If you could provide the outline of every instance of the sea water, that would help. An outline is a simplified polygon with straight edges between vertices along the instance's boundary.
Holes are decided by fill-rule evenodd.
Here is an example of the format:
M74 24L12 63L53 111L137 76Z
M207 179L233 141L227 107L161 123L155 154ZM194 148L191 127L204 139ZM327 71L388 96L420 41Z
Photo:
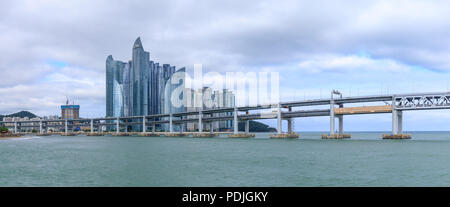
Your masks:
M224 136L213 138L167 137L122 137L104 136L100 137L88 136L52 136L17 138L0 140L0 186L450 186L450 132L412 132L412 140L381 140L381 132L351 132L353 138L341 140L320 140L321 132L299 132L301 139L269 139L267 134L257 134L256 138L228 138Z

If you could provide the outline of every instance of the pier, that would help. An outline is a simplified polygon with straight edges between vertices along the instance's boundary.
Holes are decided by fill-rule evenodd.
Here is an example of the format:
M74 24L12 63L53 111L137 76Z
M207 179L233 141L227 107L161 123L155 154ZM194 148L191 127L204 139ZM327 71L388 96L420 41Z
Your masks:
M291 138L299 136L291 130L295 118L326 116L330 117L330 132L321 136L325 139L336 139L351 138L350 134L344 134L344 116L360 114L364 115L386 113L392 113L392 134L382 135L382 139L410 139L411 135L403 133L403 113L412 110L423 110L450 109L450 92L382 95L366 96L343 97L339 91L333 90L329 99L322 99L282 102L276 104L223 108L179 113L124 117L109 117L71 120L6 121L0 121L0 125L4 125L11 129L15 134L19 134L21 129L32 126L26 123L39 123L39 135L56 134L71 136L82 134L89 136L105 135L118 136L183 136L206 137L214 137L221 133L228 134L230 138L247 137L255 137L249 133L249 120L272 119L277 119L277 133L270 137L277 138ZM232 119L234 127L233 132L204 132L202 125ZM182 125L191 122L198 122L198 132L190 132L174 131L174 125ZM168 132L155 132L155 125L168 124ZM87 125L91 131L85 132L74 132L73 128ZM140 132L127 132L129 126L142 126ZM102 132L102 126L111 126L115 128L114 132ZM245 132L238 132L238 122L245 122ZM48 127L62 128L61 132L49 132ZM282 128L283 121L287 121L287 131L283 133ZM361 104L361 106L344 107L347 104ZM317 109L301 109L305 107L317 107ZM374 103L382 105L365 106L364 104L372 104ZM338 122L338 128L335 129L336 118ZM269 112L261 112L264 110L272 110Z

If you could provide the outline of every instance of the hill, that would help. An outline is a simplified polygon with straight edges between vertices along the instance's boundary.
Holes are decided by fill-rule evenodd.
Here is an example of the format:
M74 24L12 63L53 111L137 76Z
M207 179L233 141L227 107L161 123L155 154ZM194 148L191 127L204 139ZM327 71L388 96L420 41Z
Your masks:
M4 119L2 118L5 117L19 117L23 118L26 117L33 118L37 117L36 115L30 112L26 111L21 111L19 112L7 115L0 115L0 120Z
M265 124L260 122L254 121L251 120L249 123L249 131L252 132L276 132L276 129ZM240 131L245 131L245 123L241 122L238 125L239 132Z

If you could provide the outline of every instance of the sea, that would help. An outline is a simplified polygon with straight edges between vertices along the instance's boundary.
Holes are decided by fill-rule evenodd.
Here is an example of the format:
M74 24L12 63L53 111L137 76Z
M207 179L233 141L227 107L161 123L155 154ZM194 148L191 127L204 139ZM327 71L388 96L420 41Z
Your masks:
M405 140L382 140L381 135L389 132L350 132L353 138L340 140L324 140L320 138L323 132L299 132L300 139L270 139L268 133L257 133L255 138L228 138L224 135L213 138L166 137L66 136L30 136L22 138L0 139L0 186L450 186L450 132L409 132L413 139Z

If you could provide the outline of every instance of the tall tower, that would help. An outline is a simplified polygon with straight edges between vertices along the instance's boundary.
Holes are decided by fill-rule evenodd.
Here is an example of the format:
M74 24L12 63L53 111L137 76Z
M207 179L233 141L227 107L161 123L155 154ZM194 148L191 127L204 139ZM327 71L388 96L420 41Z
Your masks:
M107 58L106 63L106 116L108 117L112 117L113 115L113 91L114 71L114 61L112 56L110 54Z
M120 61L115 61L111 55L106 59L106 117L115 117L122 116L123 114L123 75L126 64Z
M150 53L144 50L140 37L134 41L132 48L132 57L130 61L124 62L114 60L112 56L108 56L106 62L106 116L110 117L127 116L138 116L163 113L168 111L172 113L185 110L173 106L169 101L171 101L171 93L178 88L179 84L172 85L167 83L175 72L176 68L168 64L160 64L150 60ZM140 130L141 126L133 126L133 130Z
M148 108L149 92L148 88L150 67L149 69L149 58L150 54L144 50L139 36L134 43L132 53L132 79L133 87L132 85L133 91L133 115L148 115Z

